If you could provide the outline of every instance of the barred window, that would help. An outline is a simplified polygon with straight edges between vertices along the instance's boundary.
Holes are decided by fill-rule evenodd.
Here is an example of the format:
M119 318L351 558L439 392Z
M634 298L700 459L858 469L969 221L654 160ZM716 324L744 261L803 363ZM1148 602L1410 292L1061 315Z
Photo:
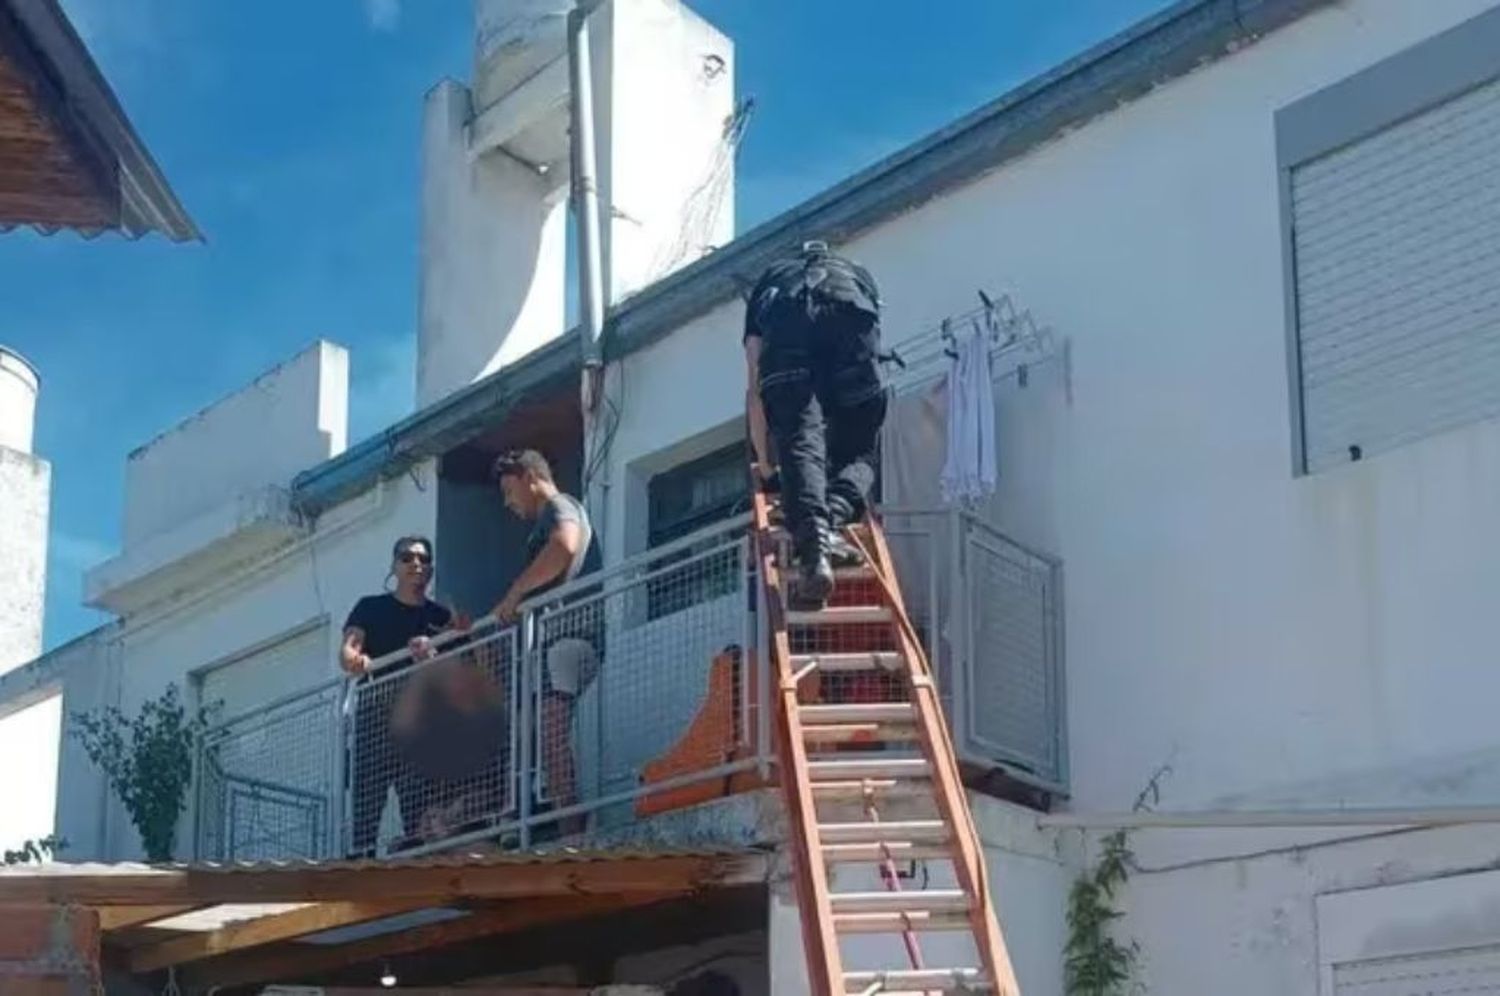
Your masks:
M659 547L729 517L748 506L747 470L749 462L748 447L741 441L653 476L648 484L648 540L650 547ZM648 616L654 619L736 591L739 560L731 549L680 572L666 571L650 587ZM655 571L692 556L695 551L683 550L665 557L651 566Z

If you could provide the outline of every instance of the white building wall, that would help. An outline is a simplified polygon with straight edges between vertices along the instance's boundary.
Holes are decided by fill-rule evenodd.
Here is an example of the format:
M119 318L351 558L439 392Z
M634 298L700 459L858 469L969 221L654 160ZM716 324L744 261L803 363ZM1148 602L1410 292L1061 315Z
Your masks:
M1334 996L1331 988L1320 989L1321 963L1330 956L1346 962L1393 953L1412 954L1500 944L1500 885L1488 881L1481 890L1483 903L1425 908L1394 889L1382 896L1383 888L1427 881L1465 890L1479 873L1491 868L1499 834L1492 825L1425 829L1374 827L1312 831L1141 831L1132 838L1138 865L1127 890L1122 935L1136 938L1145 950L1139 974L1148 992L1165 994L1218 992L1288 996ZM1358 910L1377 927L1356 946L1337 942L1332 925L1318 913L1331 902ZM1412 987L1401 994L1472 990Z
M744 315L738 303L718 307L643 350L628 355L610 368L611 386L622 414L606 470L608 495L604 526L601 530L602 550L608 564L647 548L646 487L651 475L702 455L743 436L745 376L739 337Z
M321 341L132 452L127 463L124 541L127 550L254 490L267 486L284 486L297 473L343 451L347 443L348 352L342 347Z
M40 382L36 371L26 359L0 345L0 446L24 453L32 452L35 421L35 411Z
M734 237L733 149L724 143L724 132L735 110L733 42L679 0L631 0L604 6L596 17L610 42L601 62L607 69L596 96L605 278L606 299L615 303Z
M55 804L54 831L68 843L60 858L71 861L101 860L107 858L107 828L111 813L111 791L105 779L70 732L74 715L99 710L117 702L121 677L118 632L114 625L106 625L47 653L48 668L59 677L61 696L61 719L57 760L57 790Z
M20 356L0 346L0 561L5 565L0 581L0 675L34 658L42 649L51 476L50 464L33 455L33 436L39 381L36 370Z
M1002 386L1000 525L1014 538L1061 556L1066 566L1069 726L1076 805L1086 808L1124 808L1159 763L1174 763L1167 798L1177 807L1273 788L1278 783L1403 764L1421 757L1472 750L1490 742L1494 631L1488 596L1500 586L1500 564L1488 553L1500 535L1490 499L1500 474L1500 425L1478 424L1327 475L1292 477L1276 169L1271 120L1274 110L1492 5L1479 0L1437 6L1366 0L1317 13L859 238L846 248L876 273L888 301L886 332L892 342L973 306L975 288L1006 289L1073 344L1072 405L1066 404L1058 367L1036 371L1028 387ZM739 417L743 388L738 303L720 307L621 363L627 401L614 448L611 510L629 517L630 473L682 439ZM623 553L628 527L611 539L611 556Z
M1274 111L1493 6L1493 0L1431 4L1357 0L1316 13L865 234L844 248L875 272L887 302L886 334L892 343L975 306L975 288L1008 291L1072 344L1071 405L1059 363L1032 370L1029 386L1002 384L998 525L1017 540L1061 557L1065 564L1068 725L1074 809L1125 810L1154 769L1169 762L1164 808L1490 803L1499 770L1493 753L1494 597L1500 585L1493 497L1500 482L1500 423L1475 424L1326 474L1293 477ZM1301 851L1136 877L1123 927L1145 943L1147 992L1318 993L1313 915L1317 893L1460 871L1493 858L1500 829L1478 828L1318 847L1316 872ZM611 462L611 557L623 556L644 531L643 475L677 461L683 437L737 431L743 387L738 302L721 306L618 365L628 397ZM1036 906L1003 912L1018 966L1060 965L1065 931L1058 918L1074 871L1058 869L1031 880ZM1247 855L1285 843L1286 833L1205 831L1215 852ZM1055 974L1030 984L1042 992L1062 991ZM1183 852L1164 847L1152 860L1165 865ZM1016 878L996 862L997 881Z
M42 649L51 474L49 462L29 454L0 445L0 557L4 564L3 579L0 583L0 674L36 657Z
M476 55L472 88L446 80L429 92L424 113L421 277L417 401L426 406L519 358L564 332L565 251L570 161L570 81L564 17L568 5L544 0L484 0L476 5ZM605 294L612 303L728 241L733 235L733 155L723 136L734 112L733 44L678 0L622 0L596 10L589 18L597 170Z
M500 152L471 158L469 125L474 111L468 88L446 80L429 91L424 109L420 312L416 399L419 406L430 404L517 359L562 333L564 325L564 281L567 208L565 170L542 176Z

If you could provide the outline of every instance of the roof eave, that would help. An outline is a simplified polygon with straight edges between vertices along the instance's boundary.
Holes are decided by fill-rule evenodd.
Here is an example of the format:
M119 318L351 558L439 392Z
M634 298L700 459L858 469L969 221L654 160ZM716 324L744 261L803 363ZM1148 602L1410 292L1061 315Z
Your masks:
M380 433L359 442L340 455L299 474L292 482L293 506L302 516L314 517L365 490L379 479L394 477L424 459L439 455L492 426L496 419L536 391L582 369L578 330L574 328L511 364L413 414Z
M117 230L131 239L155 231L175 242L203 241L203 236L171 188L159 167L131 124L112 89L56 0L0 0L8 5L38 51L54 70L66 95L68 108L93 135L97 136L114 159L118 169L120 208Z

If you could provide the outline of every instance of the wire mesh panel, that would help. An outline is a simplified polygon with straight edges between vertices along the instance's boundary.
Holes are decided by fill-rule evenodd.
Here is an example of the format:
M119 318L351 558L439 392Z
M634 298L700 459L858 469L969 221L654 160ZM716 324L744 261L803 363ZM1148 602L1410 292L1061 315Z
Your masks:
M967 679L963 690L966 745L992 759L1022 768L1046 783L1059 784L1063 779L1062 742L1062 670L1060 613L1060 572L1057 565L1016 545L982 524L971 520L966 523L964 569L968 619Z
M883 514L883 527L908 615L932 666L945 709L952 710L956 680L950 673L950 663L957 655L958 625L961 621L952 604L953 563L955 552L953 542L959 517L947 511L892 510Z
M332 853L340 790L340 711L342 683L337 680L225 722L206 733L199 756L197 852L200 859L221 861L327 857Z
M443 647L441 654L417 662L407 656L354 685L349 752L349 814L344 831L347 852L358 855L412 849L459 836L476 835L499 826L515 809L515 715L517 694L517 629L479 630Z
M657 793L652 804L639 798L693 780L732 760L750 739L745 672L751 638L753 593L747 582L747 542L742 530L711 530L701 539L684 541L609 572L535 611L526 682L535 711L531 751L535 812L566 834L584 829L586 812L613 801L619 806L593 822L604 826L679 804L684 800Z

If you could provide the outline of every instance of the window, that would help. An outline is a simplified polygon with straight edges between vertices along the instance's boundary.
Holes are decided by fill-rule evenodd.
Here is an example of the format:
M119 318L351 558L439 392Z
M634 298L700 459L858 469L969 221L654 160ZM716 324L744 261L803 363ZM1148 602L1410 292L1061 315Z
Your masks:
M653 476L648 484L648 541L651 548L664 545L744 510L748 504L748 449L742 441ZM740 561L733 548L695 559L679 570L666 572L650 584L649 618L656 618L728 594L739 586ZM652 566L657 570L695 557L700 551L688 549L671 554Z
M1474 19L1279 112L1276 119L1287 265L1289 346L1297 473L1315 472L1377 454L1444 431L1500 415L1500 191L1494 166L1500 153L1500 69L1493 55L1500 43L1499 9Z
M328 647L326 618L320 617L198 672L200 704L213 710L215 722L227 720L336 676L336 659Z
M1500 872L1488 871L1457 874L1434 873L1436 877L1393 885L1355 888L1316 896L1314 929L1319 967L1321 996L1485 996L1500 996L1500 930L1481 911L1493 909L1500 898ZM1426 929L1412 930L1415 923Z
M747 471L749 460L747 447L742 441L653 476L648 485L649 547L659 546L730 516L737 510L746 506L748 499Z

